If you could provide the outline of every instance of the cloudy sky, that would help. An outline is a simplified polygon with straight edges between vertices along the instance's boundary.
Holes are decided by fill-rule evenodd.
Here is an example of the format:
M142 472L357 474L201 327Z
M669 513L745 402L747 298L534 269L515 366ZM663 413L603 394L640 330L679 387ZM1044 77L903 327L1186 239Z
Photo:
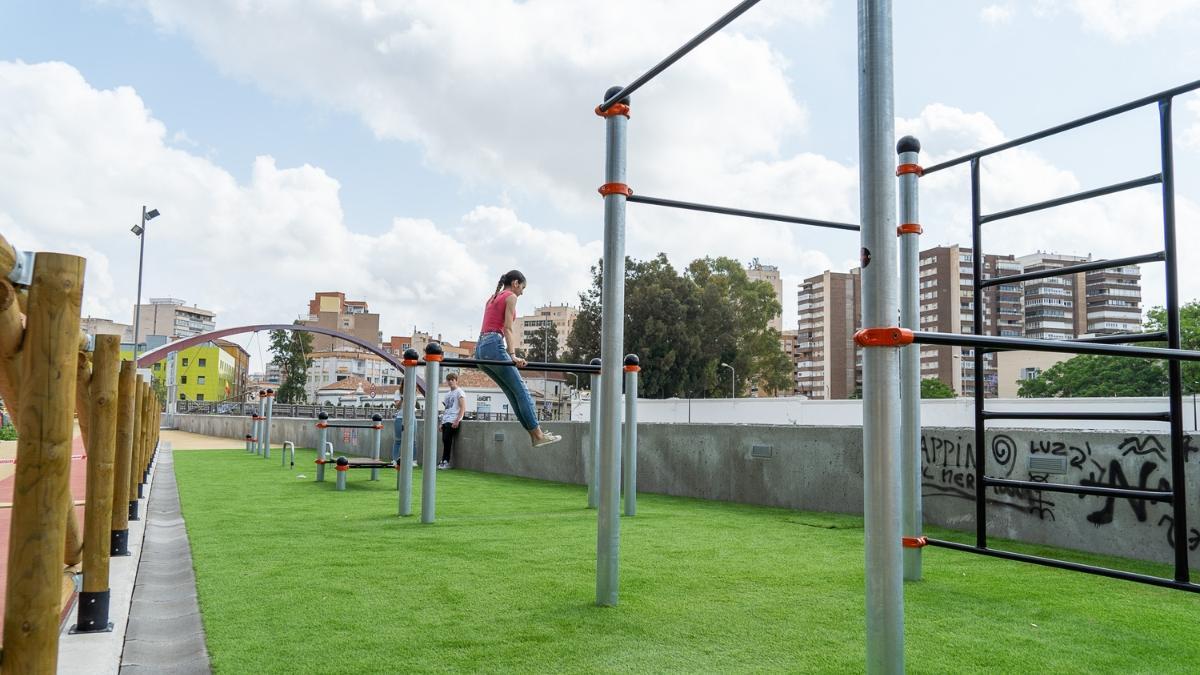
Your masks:
M574 0L85 0L0 3L0 230L19 248L75 252L88 258L84 313L129 323L136 290L137 240L129 231L144 203L163 212L149 227L143 296L173 296L217 311L219 326L293 321L316 290L342 290L381 313L384 337L421 328L455 341L476 334L481 305L503 270L520 268L532 283L522 305L576 301L601 250L603 122L591 112L608 85L627 83L733 5L733 0L612 0L602 5ZM858 222L855 2L829 0L766 0L634 96L630 126L629 184L643 194ZM896 132L919 135L928 164L1200 78L1200 0L1037 0L998 2L908 0L896 3ZM858 235L630 205L629 254L644 258L664 251L678 266L702 255L729 255L780 266L785 278L785 321L794 323L796 282L826 269L847 270L857 259ZM1149 109L984 161L984 210L992 211L1158 172L1157 110ZM1019 254L1040 250L1114 257L1158 250L1161 192L1147 188L988 227L984 249ZM1200 296L1200 96L1177 98L1174 117L1183 298ZM923 246L969 242L966 170L933 175L922 182ZM1162 303L1161 265L1144 266L1146 302Z

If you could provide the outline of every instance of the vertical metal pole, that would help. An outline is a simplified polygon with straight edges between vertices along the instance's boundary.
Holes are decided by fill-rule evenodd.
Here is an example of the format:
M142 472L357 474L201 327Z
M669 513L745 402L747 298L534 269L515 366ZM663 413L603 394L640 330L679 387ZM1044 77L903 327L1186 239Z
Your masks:
M1168 347L1180 349L1180 307L1178 289L1178 264L1176 246L1172 130L1172 100L1168 98L1159 102L1162 181L1166 284L1166 302ZM1186 450L1184 445L1181 362L1171 359L1168 364L1170 403L1170 427L1172 454L1173 523L1175 551L1175 581L1183 583L1189 582L1187 511L1186 488Z
M591 382L590 413L589 425L590 429L590 444L587 458L586 477L588 489L588 508L594 509L599 507L598 482L600 447L600 403L601 381L600 375L593 373L590 377ZM599 365L600 359L592 359L592 365Z
M257 423L253 414L250 417L251 421L251 426L245 438L246 442L246 451L247 453L251 452L252 441L257 438L255 434Z
M403 411L403 422L399 474L399 516L412 516L412 502L413 474L412 469L416 419L415 410L418 354L414 348L405 351L403 364L405 368Z
M873 347L864 349L863 420L866 599L866 670L870 673L902 673L904 669L903 642L903 593L900 512L899 410L898 349ZM894 113L893 105L892 1L888 0L858 0L860 189L863 325L868 328L895 325L898 313L893 166Z
M374 439L375 440L372 459L379 462L380 456L383 424L382 426L382 416L376 412L372 417L375 434ZM379 477L378 472L378 468L372 468L370 481L378 481Z
M426 371L425 376L426 391L424 417L424 442L422 468L421 521L426 524L434 522L435 518L437 432L437 400L440 363L443 357L442 346L436 342L430 342L425 348Z
M268 388L265 409L266 409L262 438L263 436L263 458L270 458L270 440L271 424L274 396L274 391Z
M597 536L597 560L596 601L598 605L612 606L618 603L619 575L619 536L621 400L621 382L623 346L625 244L625 213L628 190L626 184L626 135L629 99L619 101L625 112L613 105L606 117L606 155L604 199L604 234L602 284L600 438L600 469L597 481L599 500ZM610 88L604 100L618 92L620 88Z
M261 421L265 419L266 403L268 396L267 392L272 391L269 389L260 393L258 419L255 436L258 440L255 446L255 453L262 455L262 446L264 438L264 432Z
M974 368L974 445L977 540L976 547L987 548L986 491L983 481L986 474L984 446L985 442L984 409L984 352L979 346L972 346L972 353ZM981 285L983 270L980 173L981 169L979 157L970 162L971 175L972 235L972 263L973 335L983 335L983 290Z
M637 434L637 401L639 360L636 355L630 354L625 357L625 409L624 432L622 440L622 461L624 504L624 516L636 516L636 492Z
M902 532L905 542L917 542L922 534L923 525L922 508L920 439L921 431L920 402L920 345L911 344L901 348L901 436ZM919 223L918 172L907 171L900 174L898 182L899 200L900 275L901 281L900 326L912 330L920 330L919 295L919 237L921 230ZM904 580L914 581L922 578L922 554L920 546L906 545L903 549ZM901 167L917 165L920 142L915 138L907 135L897 143L898 160Z
M317 456L316 481L323 482L325 477L325 463L329 458L325 453L328 431L325 425L329 415L323 411L318 414L318 437Z
M146 206L143 204L139 237L139 258L137 288L137 298L135 308L135 331L133 345L132 361L136 364L138 357L138 347L140 335L140 307L142 284L142 277L146 220Z

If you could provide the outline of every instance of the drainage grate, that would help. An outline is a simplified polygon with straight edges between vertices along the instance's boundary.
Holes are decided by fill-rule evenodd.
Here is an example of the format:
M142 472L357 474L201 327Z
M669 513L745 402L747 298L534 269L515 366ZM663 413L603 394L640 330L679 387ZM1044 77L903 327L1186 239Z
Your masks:
M1063 474L1067 473L1067 458L1062 456L1034 456L1032 455L1028 457L1028 471L1038 473Z
M502 432L497 432L495 433L494 434L494 441L503 441L506 435Z
M751 457L759 459L769 459L773 457L773 446L769 445L752 445L751 452Z

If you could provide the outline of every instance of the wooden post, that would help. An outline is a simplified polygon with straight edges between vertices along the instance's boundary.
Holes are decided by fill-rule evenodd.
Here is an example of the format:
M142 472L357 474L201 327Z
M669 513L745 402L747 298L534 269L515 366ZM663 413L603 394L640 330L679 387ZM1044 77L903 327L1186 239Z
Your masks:
M92 446L90 436L91 414L91 395L90 391L92 371L91 363L86 352L80 350L77 357L75 406L81 435L86 453L90 453ZM82 561L83 553L83 543L78 521L75 514L74 497L69 489L64 496L66 507L64 564L68 566L78 565Z
M138 487L141 474L141 470L139 465L140 457L142 425L144 416L142 412L144 397L144 381L142 375L137 375L133 394L134 398L133 408L134 412L130 470L127 477L129 482L128 503L128 520L133 521L140 520L138 512Z
M128 529L130 484L129 477L133 463L132 458L134 417L136 364L131 361L122 361L120 367L118 389L118 404L111 512L111 542L110 553L114 556L128 555Z
M17 355L20 349L24 330L21 312L18 306L16 289L5 279L0 279L0 396L4 401L15 426L15 417L20 406L20 395L18 390L19 374L19 365Z
M34 264L20 374L22 394L16 470L14 482L3 633L3 667L7 673L52 673L56 670L63 569L65 507L64 493L68 493L78 343L84 259L64 254L38 253Z
M88 446L85 528L83 559L83 587L79 596L77 632L105 631L109 629L109 552L112 514L113 464L115 450L119 385L120 349L120 335L97 335L96 339L93 370L90 384L91 434L92 444Z

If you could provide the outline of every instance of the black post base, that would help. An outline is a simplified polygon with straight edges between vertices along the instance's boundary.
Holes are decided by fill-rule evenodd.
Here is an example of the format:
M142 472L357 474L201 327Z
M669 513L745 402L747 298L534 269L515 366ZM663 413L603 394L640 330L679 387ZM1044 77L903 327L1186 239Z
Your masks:
M110 556L127 556L131 554L128 548L128 530L111 530Z
M140 520L138 513L139 510L138 505L139 504L137 500L131 500L129 503L129 510L128 521L136 521Z
M108 621L109 614L110 590L98 592L80 592L78 598L78 623L71 629L69 633L85 633L110 632L114 626Z
M137 495L138 499L144 498L144 482L138 484Z

